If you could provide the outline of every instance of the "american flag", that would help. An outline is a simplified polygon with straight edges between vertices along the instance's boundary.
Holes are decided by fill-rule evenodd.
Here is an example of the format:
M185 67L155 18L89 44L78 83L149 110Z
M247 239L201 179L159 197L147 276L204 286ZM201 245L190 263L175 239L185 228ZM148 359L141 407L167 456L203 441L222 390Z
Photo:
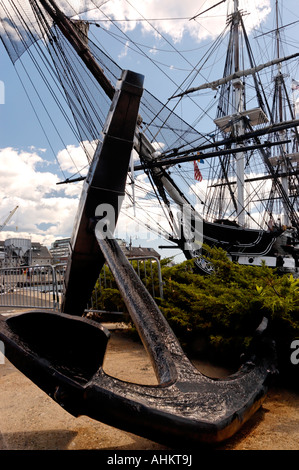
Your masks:
M199 169L196 161L194 161L194 178L198 181L202 181L202 175Z

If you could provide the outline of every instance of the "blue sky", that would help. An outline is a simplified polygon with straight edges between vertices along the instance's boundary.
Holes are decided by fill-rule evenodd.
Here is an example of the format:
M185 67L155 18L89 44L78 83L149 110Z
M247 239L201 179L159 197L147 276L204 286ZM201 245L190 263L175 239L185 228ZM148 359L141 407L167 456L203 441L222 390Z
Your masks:
M16 69L26 84L21 62L14 67L1 43L0 48L0 79L5 85L5 103L0 105L1 142L0 147L0 196L1 200L0 223L17 204L19 209L2 233L0 238L19 237L30 238L50 246L55 239L70 236L82 185L56 186L57 182L72 174L74 170L64 150L65 144L81 169L86 163L76 141L58 114L54 114L55 123L63 137L63 143L49 123L42 106L53 108L46 94L42 103L37 103L34 93L30 95L42 117L42 124L47 131L48 138L44 133L19 79ZM226 21L227 4L223 4L194 21L187 19L209 7L217 1L198 1L195 9L193 0L181 1L111 1L105 4L105 19L117 11L116 21L125 17L132 19L126 22L117 21L114 29L104 21L100 22L101 28L91 27L91 33L97 35L114 59L121 67L145 74L145 87L162 101L166 101L190 72L192 67L204 53L206 49L223 29ZM272 13L274 0L245 0L240 2L240 8L248 13L244 17L251 39L263 32L271 31L275 26ZM299 20L298 0L285 0L280 3L283 24L288 24ZM213 80L222 76L224 49L219 49L213 67L203 70L201 80ZM285 29L285 51L289 54L297 52L298 22ZM265 48L260 51L260 62L267 61L273 58L273 33L261 37ZM192 124L196 121L199 111L197 107L191 108L180 105L175 111ZM36 75L31 65L26 65L26 57L22 57L31 80L35 80ZM158 242L150 235L145 244L156 246ZM138 43L137 53L132 50L129 38ZM196 97L200 106L209 98L201 95ZM120 28L127 34L119 41L120 31L116 28ZM297 74L298 61L293 65L292 74ZM142 55L141 50L147 53L151 60ZM139 244L139 240L135 237L132 244ZM199 126L208 126L204 119ZM198 79L192 86L200 84ZM169 252L163 252L163 256L168 256ZM59 157L60 166L56 164Z

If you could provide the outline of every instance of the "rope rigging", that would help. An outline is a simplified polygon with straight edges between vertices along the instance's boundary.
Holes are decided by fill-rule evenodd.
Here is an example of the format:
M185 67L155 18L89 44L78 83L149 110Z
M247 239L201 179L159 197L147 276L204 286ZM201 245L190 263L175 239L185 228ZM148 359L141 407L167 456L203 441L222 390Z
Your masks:
M36 26L30 19L33 29L24 35L26 12L19 10L18 2L10 0L19 18L19 24L11 22L19 35L20 41L37 69L55 103L69 126L79 144L84 150L89 164L91 159L88 142L96 146L110 105L109 93L105 94L91 73L86 73L69 43L64 38L56 24L54 24L47 11L42 9L36 2L29 2L34 8ZM170 97L164 105L145 90L140 109L143 119L142 132L161 154L159 162L173 154L189 149L211 144L217 150L215 142L221 134L223 138L228 135L221 127L208 134L201 133L178 117L176 112L183 98L170 107ZM150 54L145 52L146 46L135 40L117 24L120 20L110 18L101 5L96 2L90 2L102 15L103 19L98 21L110 21L121 35L101 27L103 32L112 36L118 41L130 41L129 47L145 58L176 87L176 92L189 88L199 76L207 83L209 76L209 62L232 25L230 20L223 30L200 58L195 65L160 31L154 23L155 19L146 19L129 1L125 0L129 7L137 12L140 21L144 21L169 47L169 52L172 51L189 66L189 73L180 84L162 69L162 62L153 59ZM221 157L221 153L228 148L223 144L219 149L220 157L205 162L204 175L212 183L218 181L218 186L215 190L215 184L209 184L205 205L205 217L212 219L216 212L215 205L220 203L217 215L234 219L236 210L236 198L232 176L235 166L235 155ZM217 113L218 117L234 114L229 105L234 90L226 84L222 84L206 108L202 106L194 98L188 97L201 113L195 121L196 127L203 117L210 117L216 96L220 95ZM108 73L112 89L119 75L120 69L104 51L102 46L85 35L88 53L97 59L104 73ZM254 92L257 96L257 104L274 123L260 74L256 71L253 75L253 84L246 81L248 96L243 91L243 96L250 104ZM249 219L253 219L253 212L258 209L267 207L266 203L248 205L251 196L256 196L262 187L253 181L247 180L248 186L243 208ZM251 67L255 66L255 58L240 14L240 30L244 42L239 47L248 51L249 63ZM245 171L260 174L265 167L260 156L261 167L251 165L257 155L251 151L245 155L246 162ZM172 174L176 181L180 178L187 188L189 173L195 185L193 172L189 172L177 167ZM228 74L234 67L234 52L231 46L231 52L227 54L224 75ZM83 168L79 168L69 152L70 159L76 171L72 176L82 175ZM64 140L53 118L51 122L62 143ZM39 60L34 55L27 43L33 44ZM71 110L72 116L65 111L66 102ZM93 21L82 21L86 24L99 26ZM39 33L45 41L35 41ZM79 34L74 20L73 24L77 34ZM155 196L161 200L156 191L153 187ZM44 45L48 54L42 52ZM246 59L240 57L240 64ZM41 103L41 95L36 92ZM41 3L55 4L50 1ZM72 179L64 176L66 181ZM66 2L70 8L72 3ZM43 71L40 62L44 65ZM245 61L242 65L245 70ZM147 172L149 179L151 174Z

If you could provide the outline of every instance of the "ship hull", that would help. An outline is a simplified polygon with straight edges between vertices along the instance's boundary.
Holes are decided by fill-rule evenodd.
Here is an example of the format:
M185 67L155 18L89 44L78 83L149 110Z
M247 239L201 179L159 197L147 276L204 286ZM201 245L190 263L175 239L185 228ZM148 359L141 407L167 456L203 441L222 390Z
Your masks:
M202 227L202 234L197 234L196 238L201 240L204 245L223 249L231 260L242 265L255 266L261 266L264 262L269 268L277 269L283 273L294 273L298 271L299 263L292 232L287 230L268 231L262 230L243 228L232 222L226 221L208 222L203 220ZM197 267L200 273L209 274L213 271L213 266L202 255L202 250L193 250L183 249L187 259L195 258Z

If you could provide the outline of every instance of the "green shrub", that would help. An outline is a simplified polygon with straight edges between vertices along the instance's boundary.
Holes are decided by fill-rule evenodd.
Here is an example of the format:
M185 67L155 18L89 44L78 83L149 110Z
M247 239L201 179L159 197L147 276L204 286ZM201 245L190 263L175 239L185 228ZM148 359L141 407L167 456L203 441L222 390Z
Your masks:
M208 249L209 257L214 267L214 273L208 276L204 276L195 273L193 261L186 261L172 267L167 266L167 260L161 262L164 287L164 299L156 297L156 301L186 351L191 354L195 353L194 344L201 344L200 354L224 363L237 364L241 353L246 351L250 345L253 333L265 315L270 321L271 332L278 345L278 355L283 350L282 357L292 340L299 336L299 279L295 279L292 275L280 275L264 264L259 267L242 265L230 261L223 249ZM115 286L102 292L99 302L101 309L120 310L125 307ZM143 279L144 283L150 285L147 279ZM158 275L154 278L158 284Z
M193 272L193 261L187 261L173 268L163 268L164 292L164 300L159 302L161 310L164 314L186 350L191 350L196 338L204 338L205 352L210 358L237 364L240 354L247 351L256 328L265 315L270 321L271 333L276 341L279 355L289 361L289 346L294 338L299 337L299 280L290 275L280 275L264 264L260 267L240 265L229 260L225 252L220 249L209 249L209 257L214 267L214 273L209 276L202 276Z

